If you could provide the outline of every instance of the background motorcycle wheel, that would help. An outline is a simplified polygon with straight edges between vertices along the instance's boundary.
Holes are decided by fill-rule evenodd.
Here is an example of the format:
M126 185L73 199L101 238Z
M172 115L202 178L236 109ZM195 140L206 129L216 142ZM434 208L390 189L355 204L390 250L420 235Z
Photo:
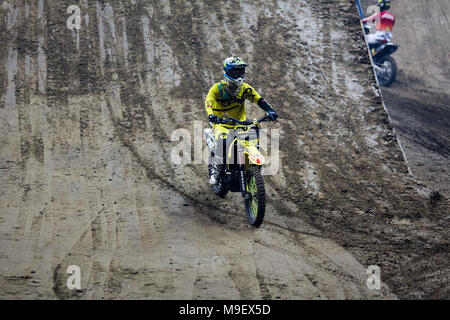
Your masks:
M396 77L397 71L397 65L395 61L392 57L388 56L382 58L378 63L377 61L377 65L382 68L389 68L390 70L390 74L386 77L380 77L377 73L379 83L381 86L388 87L394 82Z
M264 182L263 177L261 171L259 167L252 167L247 171L246 180L246 185L247 191L250 195L249 199L245 200L245 204L246 214L248 218L249 222L252 226L259 227L263 221L265 213L266 201L266 196Z
M219 182L219 184L214 186L215 185L211 185L211 188L214 193L218 196L222 198L224 198L228 192L229 190L222 185L222 182ZM212 168L212 164L210 164L208 165L209 177L211 177Z

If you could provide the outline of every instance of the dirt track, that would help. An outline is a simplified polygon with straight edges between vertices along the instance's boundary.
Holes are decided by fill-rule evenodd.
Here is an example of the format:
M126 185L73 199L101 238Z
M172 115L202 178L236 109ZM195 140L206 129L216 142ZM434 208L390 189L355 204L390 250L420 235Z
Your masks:
M262 6L260 1L232 1L224 7L213 1L97 1L79 1L82 14L82 27L79 33L66 28L66 9L73 1L40 1L36 3L5 1L0 12L2 46L0 50L0 140L1 204L0 227L0 298L123 299L136 298L172 299L177 298L287 299L296 298L449 298L449 200L435 197L429 189L411 179L376 86L353 1L273 1ZM193 120L205 121L203 101L209 87L221 78L220 62L228 55L239 54L250 64L247 80L279 111L280 121L266 127L282 129L280 145L281 167L278 175L265 177L269 202L266 220L259 230L248 227L245 220L242 200L235 194L217 200L208 189L206 165L174 166L170 160L172 132L179 127L193 131ZM381 266L383 285L381 292L366 289L366 267L375 264ZM65 287L67 265L81 266L82 291L70 291ZM250 106L250 116L261 114L257 107Z
M450 109L449 105L450 93L450 39L448 32L450 25L449 17L450 5L448 1L435 1L417 1L414 6L408 6L406 1L401 1L394 6L393 12L407 19L399 19L395 31L395 41L400 44L400 49L396 55L399 65L400 71L397 82L390 88L383 89L383 95L412 169L413 175L423 180L434 189L450 197Z

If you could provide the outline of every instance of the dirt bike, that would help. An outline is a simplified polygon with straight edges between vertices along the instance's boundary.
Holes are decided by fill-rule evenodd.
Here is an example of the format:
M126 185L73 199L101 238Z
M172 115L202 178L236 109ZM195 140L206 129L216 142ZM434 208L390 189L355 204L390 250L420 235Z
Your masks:
M381 86L388 87L395 81L397 73L397 65L395 60L390 56L395 52L396 52L399 46L392 43L390 38L386 37L378 43L373 45L369 45L370 53L371 51L372 58L378 81ZM364 30L366 34L370 33L371 28L365 25Z
M222 123L236 125L236 129L230 129L230 133L227 138L228 143L228 147L224 147L225 157L225 171L222 175L217 185L212 185L211 188L214 193L220 197L225 197L228 192L241 192L242 196L244 200L246 215L250 224L256 227L260 226L264 219L266 204L266 196L263 176L261 172L261 167L264 163L264 156L261 154L259 145L260 123L266 121L271 121L267 114L264 117L250 121L240 121L231 117L223 119ZM213 160L215 156L217 145L212 128L206 128L204 132L206 142L210 151L208 168L210 178L216 164Z

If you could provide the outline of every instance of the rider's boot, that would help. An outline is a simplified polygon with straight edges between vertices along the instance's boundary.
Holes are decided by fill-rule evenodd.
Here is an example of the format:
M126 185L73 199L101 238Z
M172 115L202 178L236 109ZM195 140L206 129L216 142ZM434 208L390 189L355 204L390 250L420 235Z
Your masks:
M222 164L214 164L212 167L210 180L210 184L213 185L218 185L224 168L224 165Z

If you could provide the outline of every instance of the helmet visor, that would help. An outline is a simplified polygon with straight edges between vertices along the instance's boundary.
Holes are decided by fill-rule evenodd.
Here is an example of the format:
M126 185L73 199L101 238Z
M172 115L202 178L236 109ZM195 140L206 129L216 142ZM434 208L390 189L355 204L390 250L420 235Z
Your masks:
M226 73L231 77L237 79L235 78L240 78L240 77L244 76L245 72L245 68L237 68L235 69L227 70Z

